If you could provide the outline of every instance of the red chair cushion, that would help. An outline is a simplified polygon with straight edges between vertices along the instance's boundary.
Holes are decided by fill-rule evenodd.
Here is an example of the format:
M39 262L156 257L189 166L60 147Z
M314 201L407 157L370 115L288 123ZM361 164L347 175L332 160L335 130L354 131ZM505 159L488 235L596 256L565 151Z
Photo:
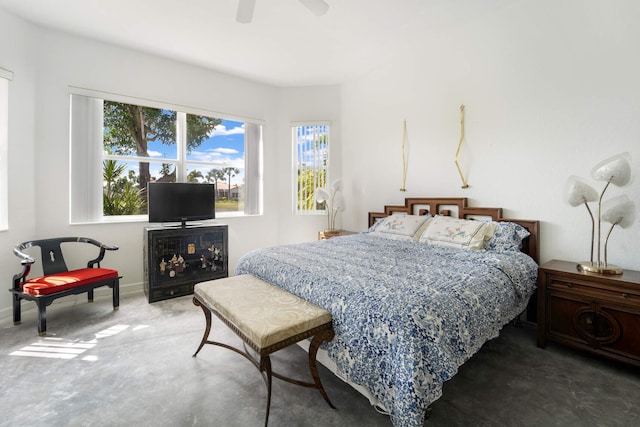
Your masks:
M64 272L27 280L23 285L23 292L33 295L46 295L100 281L118 277L118 271L116 270L101 268L85 268L66 272Z

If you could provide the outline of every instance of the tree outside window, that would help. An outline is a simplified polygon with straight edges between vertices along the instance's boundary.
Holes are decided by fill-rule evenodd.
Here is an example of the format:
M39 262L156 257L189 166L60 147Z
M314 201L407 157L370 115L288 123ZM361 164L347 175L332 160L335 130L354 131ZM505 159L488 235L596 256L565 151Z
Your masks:
M318 203L315 199L315 193L318 188L327 189L329 164L329 124L304 124L302 125L292 126L292 139L294 154L294 186L296 193L294 199L294 212L299 213L312 213L320 211L324 212L326 208L326 203Z
M240 168L226 166L222 153L243 153L239 150L231 148L221 148L216 151L213 146L203 147L215 134L216 130L227 131L222 119L110 101L104 101L104 145L105 159L103 165L104 184L103 215L126 215L147 214L146 187L149 182L214 182L219 189L217 196L217 211L239 210L239 185L231 186L232 179L240 174ZM242 122L225 122L235 124L235 128L242 128ZM180 128L185 128L187 132L181 133ZM217 185L226 181L227 185ZM197 151L201 147L206 151Z

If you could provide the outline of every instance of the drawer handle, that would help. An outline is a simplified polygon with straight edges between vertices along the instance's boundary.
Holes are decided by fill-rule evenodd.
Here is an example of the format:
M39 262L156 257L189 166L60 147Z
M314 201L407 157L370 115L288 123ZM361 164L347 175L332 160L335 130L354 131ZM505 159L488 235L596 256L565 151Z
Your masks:
M567 283L567 287L570 288L574 287L573 286L573 284L571 283Z
M629 298L628 297L628 294L626 293L622 293L622 297L625 299Z

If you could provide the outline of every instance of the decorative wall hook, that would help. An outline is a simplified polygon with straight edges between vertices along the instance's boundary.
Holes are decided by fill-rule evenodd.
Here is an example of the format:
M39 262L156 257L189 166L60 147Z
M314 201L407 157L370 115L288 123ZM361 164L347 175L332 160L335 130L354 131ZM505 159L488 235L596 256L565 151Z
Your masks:
M464 189L470 187L466 180L463 174L459 164L458 159L464 137L464 105L460 105L460 113L461 133L459 142L455 156L455 164L462 182L462 188Z
M403 164L402 173L402 181L400 191L405 193L406 189L405 185L406 183L406 177L408 165L407 142L407 131L406 118L403 123L402 149L402 160Z

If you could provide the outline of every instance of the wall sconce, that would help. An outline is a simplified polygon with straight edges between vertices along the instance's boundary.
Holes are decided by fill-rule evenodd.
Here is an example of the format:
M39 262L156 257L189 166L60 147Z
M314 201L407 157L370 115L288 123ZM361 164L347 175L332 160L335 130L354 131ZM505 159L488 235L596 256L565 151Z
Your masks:
M565 190L566 201L573 207L584 204L589 213L592 222L591 239L591 257L589 262L580 262L577 267L579 271L604 274L622 274L622 268L608 264L607 253L607 247L610 235L616 225L625 228L633 224L635 220L635 204L625 196L619 196L607 201L603 205L603 197L610 184L621 187L629 183L631 176L631 157L629 153L623 153L607 159L597 164L591 171L592 178L606 183L600 195L596 190L581 179L575 176L569 176ZM601 225L603 220L611 224L611 227L606 235L604 242L604 262L601 257L602 248L601 243ZM597 202L597 220L588 204L592 202Z

